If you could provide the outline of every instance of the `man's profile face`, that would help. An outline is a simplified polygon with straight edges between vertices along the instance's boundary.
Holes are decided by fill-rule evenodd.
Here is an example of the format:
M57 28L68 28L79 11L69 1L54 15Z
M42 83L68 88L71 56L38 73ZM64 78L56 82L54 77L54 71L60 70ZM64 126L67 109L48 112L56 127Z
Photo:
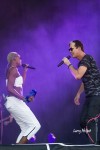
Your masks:
M77 57L78 51L78 47L77 49L74 42L70 42L69 46L69 50L72 55L72 57Z

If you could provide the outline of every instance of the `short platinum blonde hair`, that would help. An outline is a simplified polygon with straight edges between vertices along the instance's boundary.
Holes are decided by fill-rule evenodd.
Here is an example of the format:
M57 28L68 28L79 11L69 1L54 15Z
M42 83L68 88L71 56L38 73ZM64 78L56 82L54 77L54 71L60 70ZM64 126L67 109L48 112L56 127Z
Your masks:
M18 55L18 53L16 52L11 52L7 55L7 59L8 63L11 63L13 59L14 60Z

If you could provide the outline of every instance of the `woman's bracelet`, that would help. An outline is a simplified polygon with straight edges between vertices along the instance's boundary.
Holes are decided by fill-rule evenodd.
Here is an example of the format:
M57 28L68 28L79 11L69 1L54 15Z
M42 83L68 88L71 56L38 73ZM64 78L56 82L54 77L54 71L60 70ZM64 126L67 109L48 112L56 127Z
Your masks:
M71 63L70 65L69 63L68 68L73 65Z

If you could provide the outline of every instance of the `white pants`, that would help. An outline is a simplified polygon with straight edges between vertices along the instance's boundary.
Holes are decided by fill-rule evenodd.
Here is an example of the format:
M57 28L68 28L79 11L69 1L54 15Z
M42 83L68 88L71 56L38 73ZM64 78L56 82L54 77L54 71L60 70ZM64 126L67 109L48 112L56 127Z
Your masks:
M13 96L9 97L7 97L7 102L6 100L5 106L9 112L14 118L19 126L20 126L21 132L18 137L16 141L16 143L20 143L19 142L23 136L27 136L28 141L31 137L32 137L37 133L41 126L39 122L33 113L30 109L26 104L26 103L19 99Z

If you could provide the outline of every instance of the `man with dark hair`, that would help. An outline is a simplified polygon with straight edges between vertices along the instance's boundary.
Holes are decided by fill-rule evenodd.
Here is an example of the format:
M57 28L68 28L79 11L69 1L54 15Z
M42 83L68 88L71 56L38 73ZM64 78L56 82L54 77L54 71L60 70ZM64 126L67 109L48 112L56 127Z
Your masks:
M100 74L99 69L98 69L95 61L92 56L89 55L84 52L83 44L78 40L75 40L71 42L70 41L69 48L70 46L69 50L73 58L75 58L79 60L78 67L78 69L75 69L69 60L65 57L62 59L64 62L68 67L71 73L74 77L76 79L81 79L82 81L82 83L75 97L74 101L76 105L80 105L80 101L79 101L81 93L84 91L85 91L86 99L82 112L80 120L80 123L81 127L86 129L87 124L88 126L88 128L92 130L91 131L89 134L90 140L91 138L92 143L95 143L96 139L95 121L94 120L90 121L90 123L89 120L95 117L100 114ZM89 123L88 125L88 121Z
M72 41L75 43L76 48L81 47L81 50L84 51L83 44L82 45L81 41L77 40Z

